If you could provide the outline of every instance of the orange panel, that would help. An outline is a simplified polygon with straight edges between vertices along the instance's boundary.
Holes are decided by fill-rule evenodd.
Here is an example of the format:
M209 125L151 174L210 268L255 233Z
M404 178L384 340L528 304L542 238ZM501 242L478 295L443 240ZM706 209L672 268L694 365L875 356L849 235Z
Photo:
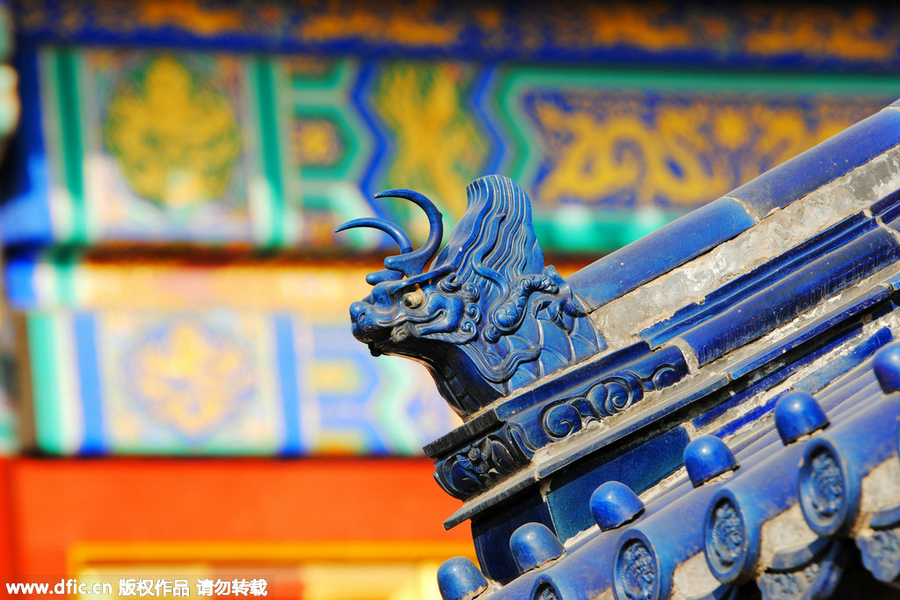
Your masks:
M11 460L0 456L0 579L8 579L15 573L13 549L14 545L12 525L10 482Z
M467 527L444 532L441 522L458 507L459 502L445 495L432 480L432 462L422 459L321 459L287 460L238 459L119 459L17 459L10 464L19 572L20 576L43 576L66 573L67 552L84 542L290 542L323 540L342 541L469 541Z

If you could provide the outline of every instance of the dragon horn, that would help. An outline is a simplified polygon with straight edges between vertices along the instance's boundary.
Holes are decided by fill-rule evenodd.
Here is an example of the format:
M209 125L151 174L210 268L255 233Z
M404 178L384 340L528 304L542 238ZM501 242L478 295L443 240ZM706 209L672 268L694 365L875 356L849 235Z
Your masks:
M365 227L377 229L389 235L399 246L402 254L408 253L412 251L412 245L407 235L398 227L394 224L386 220L371 218L360 218L345 223L335 229L335 233L354 228Z
M402 272L406 277L411 277L423 272L426 264L437 254L443 235L442 215L435 205L425 196L416 192L405 189L392 189L375 194L374 198L390 197L407 199L419 206L426 214L429 220L430 229L428 238L420 249L410 252L405 252L398 256L392 256L383 260L386 268Z
M407 235L398 227L394 224L386 220L371 218L360 218L345 223L335 229L335 233L354 228L365 227L377 229L389 235L398 245L402 254L409 254L412 250L412 245ZM380 271L371 273L366 276L366 281L373 286L384 281L394 281L402 279L403 273L395 269L386 268Z

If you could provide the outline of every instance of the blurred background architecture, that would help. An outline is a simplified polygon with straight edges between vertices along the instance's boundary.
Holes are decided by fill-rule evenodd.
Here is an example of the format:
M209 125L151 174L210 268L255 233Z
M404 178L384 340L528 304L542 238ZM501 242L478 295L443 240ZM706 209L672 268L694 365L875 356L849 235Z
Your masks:
M363 277L380 263L388 244L373 232L334 233L335 226L363 215L392 218L421 243L427 233L426 219L400 201L371 199L377 191L401 186L425 193L441 207L448 231L463 212L466 183L485 173L507 174L530 192L541 246L563 275L714 199L881 108L900 97L900 9L876 5L655 3L417 2L165 0L24 0L0 3L0 132L7 140L1 180L0 237L3 247L3 386L0 412L0 575L7 580L119 581L119 577L268 578L270 597L318 600L423 600L438 597L433 572L445 557L473 554L468 530L441 531L441 521L459 505L435 486L422 446L459 424L423 369L400 359L374 358L350 334L346 308L367 293Z

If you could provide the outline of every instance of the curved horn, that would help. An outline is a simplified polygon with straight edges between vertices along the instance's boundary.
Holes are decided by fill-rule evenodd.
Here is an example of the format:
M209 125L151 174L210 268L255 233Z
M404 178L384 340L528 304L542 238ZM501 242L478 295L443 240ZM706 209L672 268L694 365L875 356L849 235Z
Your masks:
M412 245L407 235L398 227L394 224L385 220L373 218L360 218L345 223L335 229L335 233L354 228L365 227L377 229L389 235L398 245L402 255L412 252ZM395 269L386 268L386 269L368 274L366 277L366 282L373 286L385 281L394 281L402 279L403 273Z
M443 235L442 215L435 205L425 196L416 192L405 189L392 189L375 194L374 198L390 197L408 199L424 210L429 220L430 228L428 238L420 249L399 255L386 258L384 264L389 269L400 271L407 277L411 277L423 272L426 264L437 254Z
M381 219L369 218L360 218L345 223L335 229L335 233L354 228L365 227L377 229L389 235L399 246L402 254L408 253L412 251L412 245L407 235L399 227L392 223Z

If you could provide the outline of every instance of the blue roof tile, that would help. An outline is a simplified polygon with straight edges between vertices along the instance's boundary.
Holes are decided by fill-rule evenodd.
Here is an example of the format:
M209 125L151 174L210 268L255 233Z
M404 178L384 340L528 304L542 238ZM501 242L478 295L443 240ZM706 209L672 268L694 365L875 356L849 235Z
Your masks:
M741 200L763 217L775 209L782 208L832 180L845 174L900 143L900 113L895 104L858 123L820 144L760 176L728 195Z
M694 258L751 227L757 222L739 203L727 198L723 198L694 211L621 249L610 254L567 278L572 289L585 303L588 309L592 310L622 295Z

